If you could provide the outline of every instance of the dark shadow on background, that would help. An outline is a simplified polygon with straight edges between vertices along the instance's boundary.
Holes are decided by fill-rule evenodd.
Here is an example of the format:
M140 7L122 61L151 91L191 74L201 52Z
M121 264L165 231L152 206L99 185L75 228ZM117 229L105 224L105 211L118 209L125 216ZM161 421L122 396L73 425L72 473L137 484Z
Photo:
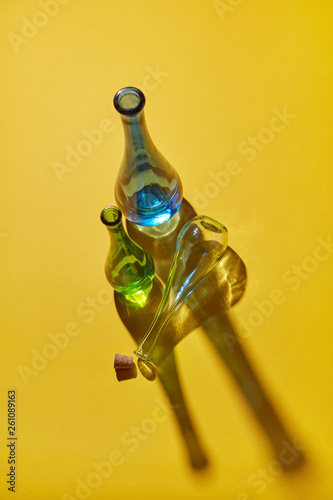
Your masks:
M120 381L129 380L137 377L137 369L135 363L132 364L134 365L130 368L122 369L116 369L116 376L118 381Z
M173 350L163 364L158 372L158 378L171 404L187 449L191 466L196 469L205 467L208 463L207 458L200 443L200 441L189 413L179 380L176 363L176 358ZM163 295L163 287L157 278L154 278L153 287L150 293L149 299L144 307L129 301L123 296L116 292L114 294L115 302L118 313L121 319L136 343L139 344L145 335Z
M285 469L295 468L302 463L303 457L294 447L291 439L268 397L260 381L241 346L241 342L227 314L227 310L239 301L245 290L247 277L244 261L228 246L223 258L190 295L174 315L167 329L167 335L174 339L173 347L188 334L200 326L204 331L220 355L249 404L262 428L268 437L277 457ZM154 261L157 275L166 283L177 235L185 223L196 215L195 211L185 199L177 215L165 224L152 228L145 228L126 222L129 235L150 253ZM189 453L192 466L199 468L204 466L207 462L189 415L178 377L174 352L172 350L158 369L158 376L172 404ZM117 294L114 295L119 315L135 341L139 343L147 331L161 298L163 291L155 278L153 289L145 308L136 307ZM283 458L288 455L294 457L292 461Z

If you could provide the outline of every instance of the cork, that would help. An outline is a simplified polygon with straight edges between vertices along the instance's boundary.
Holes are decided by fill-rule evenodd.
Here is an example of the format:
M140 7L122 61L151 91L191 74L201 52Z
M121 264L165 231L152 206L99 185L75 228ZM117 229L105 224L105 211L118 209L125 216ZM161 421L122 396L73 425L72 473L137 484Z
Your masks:
M122 369L131 369L133 366L133 358L134 357L120 354L115 354L114 365L115 370Z

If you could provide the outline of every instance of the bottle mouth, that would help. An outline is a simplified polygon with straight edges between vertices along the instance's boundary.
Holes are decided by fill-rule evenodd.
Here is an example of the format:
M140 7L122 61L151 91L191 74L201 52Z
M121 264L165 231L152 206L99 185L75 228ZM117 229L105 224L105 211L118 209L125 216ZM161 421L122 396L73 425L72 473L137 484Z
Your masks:
M107 226L111 227L115 226L121 221L122 215L122 214L119 208L114 206L108 206L103 209L100 216L102 222Z
M134 87L124 87L117 92L114 98L114 105L117 111L121 114L127 116L133 116L137 114L144 108L145 104L145 97L142 91Z

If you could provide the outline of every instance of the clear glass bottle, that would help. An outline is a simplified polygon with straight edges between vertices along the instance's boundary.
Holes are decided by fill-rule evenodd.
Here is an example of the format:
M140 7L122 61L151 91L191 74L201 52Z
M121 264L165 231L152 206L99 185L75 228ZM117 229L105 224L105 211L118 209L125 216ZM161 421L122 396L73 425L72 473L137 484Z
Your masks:
M125 87L117 92L114 98L114 106L121 116L125 139L125 151L116 182L115 189L116 202L127 219L134 223L146 226L156 226L169 220L178 210L182 202L183 194L181 181L176 171L157 149L150 137L146 124L144 115L145 97L141 91L134 87Z
M178 334L176 337L166 329L172 317L183 302L196 287L212 270L222 258L227 248L228 240L228 232L225 226L208 216L197 216L184 225L177 238L175 248L168 279L161 302L147 333L135 351L139 359L138 365L141 372L146 378L153 380L156 375L156 370L181 339Z
M110 238L110 247L105 265L105 271L106 277L110 285L118 292L127 296L134 296L143 292L149 291L148 287L151 287L155 273L153 261L149 253L128 237L125 231L122 222L122 214L118 207L108 206L101 213L101 220L108 230Z

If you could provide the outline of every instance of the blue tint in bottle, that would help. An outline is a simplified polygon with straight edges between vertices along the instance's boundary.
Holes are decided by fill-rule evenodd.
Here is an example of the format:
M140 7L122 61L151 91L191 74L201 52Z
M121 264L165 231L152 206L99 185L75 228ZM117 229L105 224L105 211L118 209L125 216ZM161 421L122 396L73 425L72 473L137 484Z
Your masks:
M150 137L146 124L144 115L145 97L141 91L134 87L125 87L117 92L114 98L114 106L121 116L125 139L125 148L123 158L115 185L115 196L117 204L126 218L136 224L147 226L155 226L166 222L179 210L183 197L182 183L176 171L157 149Z

